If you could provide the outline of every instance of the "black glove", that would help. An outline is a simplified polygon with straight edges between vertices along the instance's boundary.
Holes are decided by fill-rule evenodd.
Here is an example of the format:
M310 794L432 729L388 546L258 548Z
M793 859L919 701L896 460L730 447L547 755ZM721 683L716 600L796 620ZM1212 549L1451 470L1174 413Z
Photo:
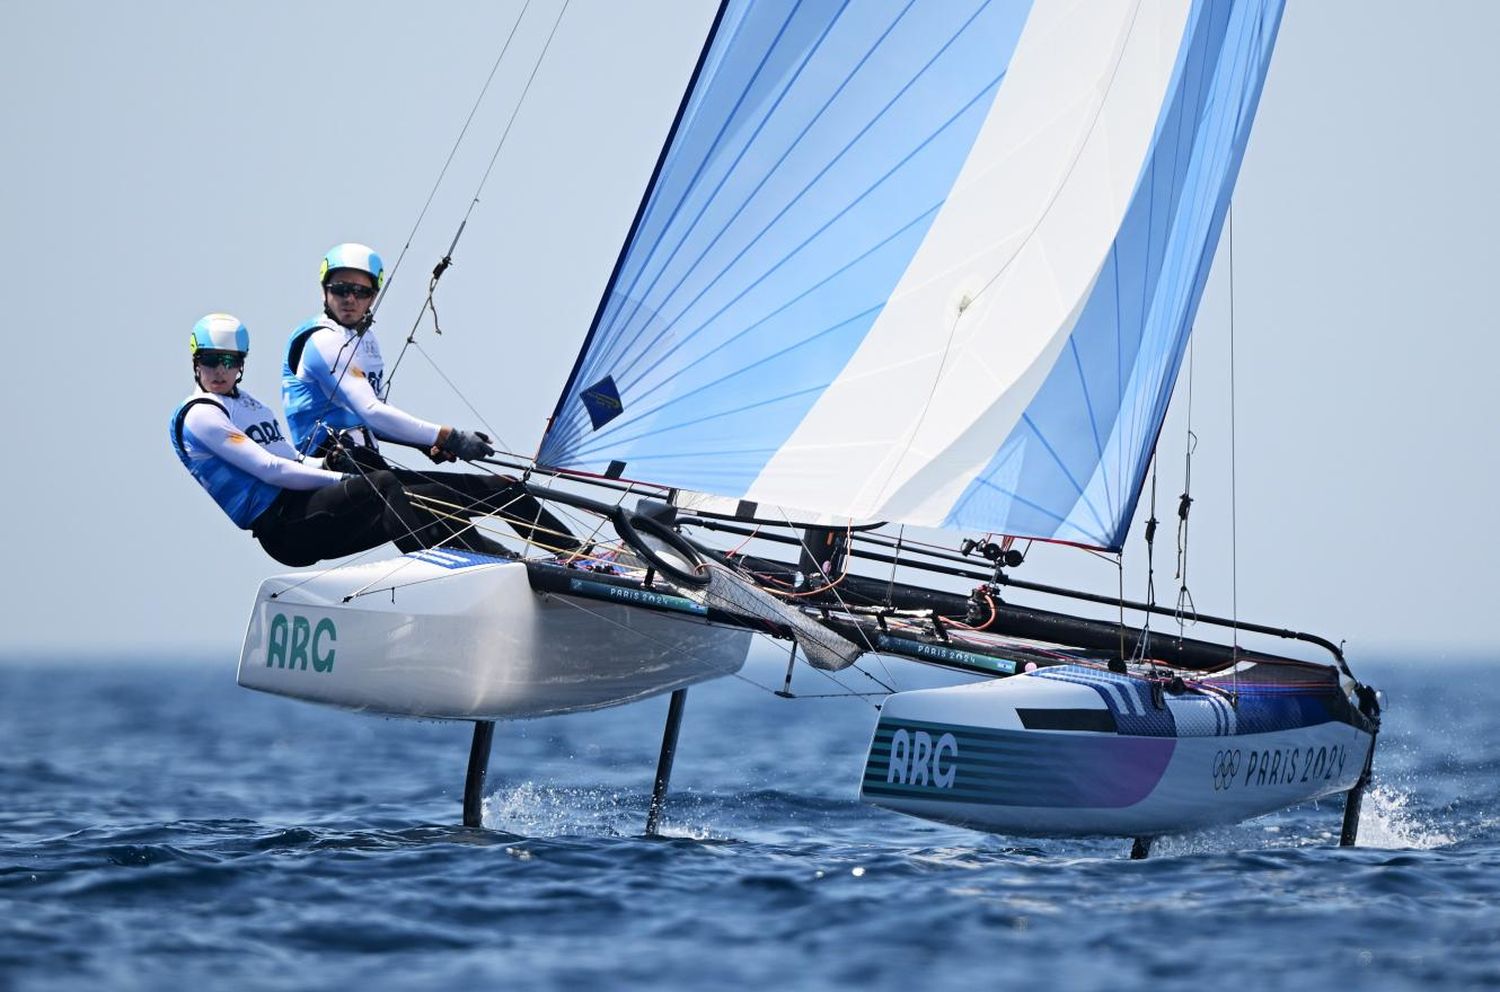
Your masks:
M493 455L494 450L487 435L477 431L469 432L453 429L438 447L442 450L449 453L462 460L469 461Z
M323 465L325 469L343 474L347 477L358 473L359 466L344 447L334 447L325 454Z

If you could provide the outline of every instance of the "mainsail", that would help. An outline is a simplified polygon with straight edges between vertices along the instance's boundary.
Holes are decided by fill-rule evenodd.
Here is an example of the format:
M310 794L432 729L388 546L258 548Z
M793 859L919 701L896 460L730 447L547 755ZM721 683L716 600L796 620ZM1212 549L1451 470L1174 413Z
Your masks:
M731 0L723 5L674 129L538 454L544 466L636 478L712 494L853 517L1012 534L1119 549L1135 507L1218 238L1280 20L1282 0L939 0L772 3Z

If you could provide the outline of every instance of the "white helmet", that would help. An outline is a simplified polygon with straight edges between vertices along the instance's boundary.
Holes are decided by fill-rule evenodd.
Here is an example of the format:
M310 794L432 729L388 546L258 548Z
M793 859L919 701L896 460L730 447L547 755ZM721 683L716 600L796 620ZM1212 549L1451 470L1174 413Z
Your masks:
M371 276L375 289L380 289L383 282L383 263L379 255L370 247L356 243L343 243L331 248L323 257L320 275L320 284L327 285L331 271L339 269L350 269L363 272Z
M212 313L203 317L194 325L190 340L191 353L195 355L200 351L212 351L235 352L243 355L249 351L249 333L245 325L232 315L221 313Z

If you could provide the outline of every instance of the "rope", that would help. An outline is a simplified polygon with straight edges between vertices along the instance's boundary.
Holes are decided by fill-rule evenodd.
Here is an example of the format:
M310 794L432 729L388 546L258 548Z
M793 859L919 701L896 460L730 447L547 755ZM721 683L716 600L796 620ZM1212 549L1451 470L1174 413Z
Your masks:
M1153 450L1151 465L1151 512L1145 527L1145 536L1147 561L1146 602L1148 606L1155 606L1154 571L1154 543L1156 531L1159 522L1157 517L1158 495L1158 462L1157 453ZM1144 621L1138 638L1137 647L1132 660L1145 661L1150 655L1151 618L1153 614L1148 610L1144 614Z
M491 173L514 123L557 31L559 25L568 7L570 0L564 0L547 39L532 68L526 83L497 144L495 150L483 175L468 209L459 227L460 234L476 204L478 204L480 195Z
M508 449L512 447L488 421L431 356L417 342L416 349L428 362L435 372L469 410L477 421L488 431L491 438L498 442L501 448Z
M434 295L439 281L453 261L453 255L474 209L480 201L480 195L491 174L529 92L547 52L550 48L570 0L564 0L545 43L534 62L523 88L512 109L510 115L466 211L458 225L447 252L434 268L429 283L427 295L402 348L386 378L385 387L385 397L389 397L395 374L407 350L415 341L423 317L430 310L433 316L434 333L441 334ZM429 361L444 379L454 390L487 429L494 438L499 434L480 416L473 406L456 388L429 357ZM530 0L526 4L511 31L491 73L492 78L529 6ZM475 112L472 110L457 141L461 141ZM386 286L393 280L401 260L399 256ZM459 145L456 141L449 158L450 163ZM424 205L421 215L425 216L428 205ZM448 163L444 163L443 174L447 171ZM430 193L427 203L431 203L432 197ZM407 252L404 246L401 257ZM442 177L441 173L437 182L441 183ZM490 85L487 78L485 89ZM433 195L438 187L434 184ZM484 99L482 90L479 99ZM411 244L409 235L407 247ZM475 111L479 104L476 100ZM422 221L419 215L418 224Z
M1195 348L1190 338L1189 350L1188 389L1184 489L1179 498L1177 540L1177 569L1175 577L1180 581L1175 608L1175 615L1179 629L1179 638L1185 636L1185 626L1191 622L1196 622L1196 609L1187 580L1188 562L1189 515L1193 499L1191 495L1191 465L1198 438L1192 429L1193 398L1195 371Z
M371 309L373 313L394 281L402 263L421 224L479 108L500 65L504 59L519 26L529 8L531 0L526 0L501 49L480 92L473 105L412 228L382 289ZM439 274L435 272L434 283Z
M1238 680L1239 665L1237 574L1237 492L1236 403L1234 258L1234 236L1233 207L1232 202L1228 208L1229 248L1229 325L1230 397L1231 551L1231 584L1232 656L1236 663L1232 668L1234 683L1234 699L1237 706L1239 693Z

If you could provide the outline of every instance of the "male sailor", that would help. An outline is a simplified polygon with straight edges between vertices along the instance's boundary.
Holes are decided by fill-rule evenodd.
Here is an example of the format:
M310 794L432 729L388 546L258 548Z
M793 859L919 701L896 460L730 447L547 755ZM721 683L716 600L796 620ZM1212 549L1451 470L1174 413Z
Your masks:
M334 455L336 462L348 456L365 466L388 467L377 453L377 438L425 449L434 460L475 459L495 454L485 434L458 430L417 418L383 401L381 391L385 370L379 342L373 330L373 304L383 281L382 258L367 246L347 242L330 249L323 258L320 277L324 311L301 325L290 335L283 372L283 400L295 447L308 456Z
M487 502L527 541L549 550L571 550L579 545L560 522L511 477L495 474L419 471L392 467L378 449L379 439L418 448L434 462L472 461L495 454L487 436L479 431L465 431L417 418L386 402L381 391L386 368L373 324L373 307L384 277L382 258L369 246L344 242L327 251L320 266L323 312L298 326L289 339L282 371L283 401L294 446L304 455L324 458L331 467L357 474L373 470L392 470L403 484L440 486L450 507L468 509Z
M170 440L181 462L240 528L250 530L270 556L285 565L302 566L363 551L393 540L403 552L442 544L490 554L505 554L503 547L474 533L468 523L414 508L406 490L391 472L370 472L360 476L344 475L300 459L283 436L274 412L239 387L250 342L247 328L232 315L217 313L205 316L193 327L190 344L196 388L176 410L170 422Z

